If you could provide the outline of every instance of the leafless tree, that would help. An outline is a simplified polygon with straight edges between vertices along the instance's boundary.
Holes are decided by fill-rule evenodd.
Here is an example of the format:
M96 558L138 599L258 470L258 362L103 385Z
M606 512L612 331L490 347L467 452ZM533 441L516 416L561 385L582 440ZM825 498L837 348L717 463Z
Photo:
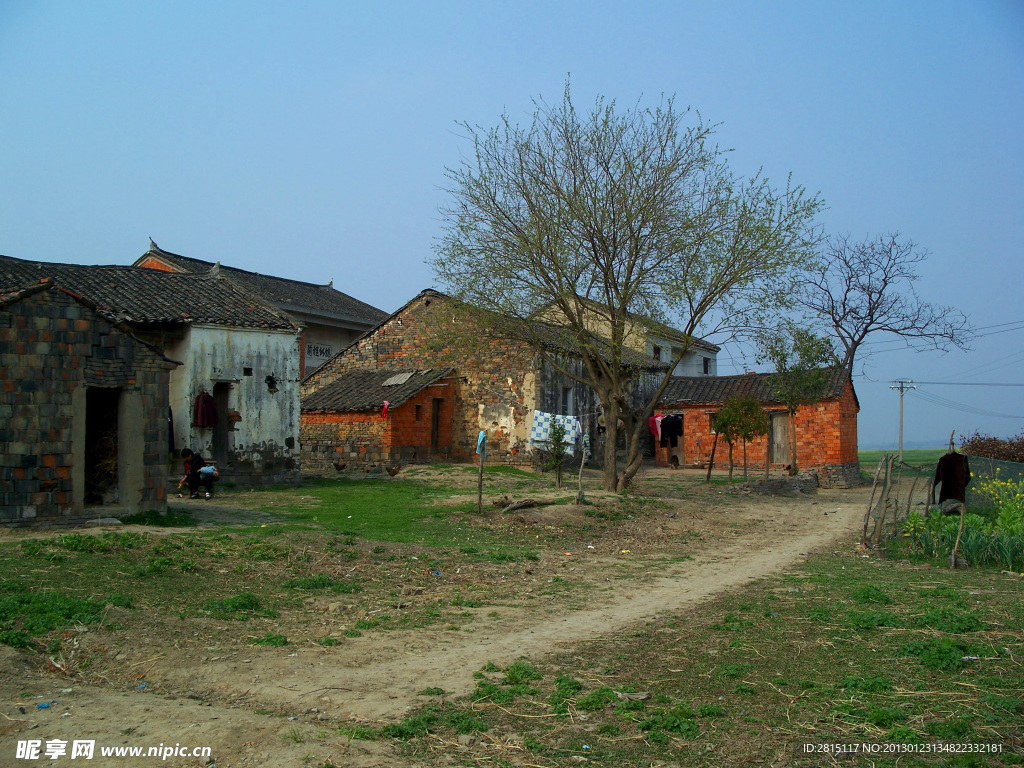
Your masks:
M916 340L923 340L936 349L967 348L972 334L968 318L953 307L938 305L921 299L915 289L919 265L927 259L929 252L896 232L854 243L847 235L826 239L820 265L807 275L796 302L830 330L841 347L836 349L835 362L850 370L866 339L874 334L891 334L905 339L909 345Z

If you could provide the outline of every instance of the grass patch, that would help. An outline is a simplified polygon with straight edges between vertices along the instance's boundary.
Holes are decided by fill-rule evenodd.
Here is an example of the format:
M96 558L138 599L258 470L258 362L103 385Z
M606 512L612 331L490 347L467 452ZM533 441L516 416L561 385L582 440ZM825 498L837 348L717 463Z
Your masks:
M197 526L198 522L187 512L167 512L163 514L154 510L136 513L120 518L125 525L139 525L161 527L186 527Z
M480 672L473 696L480 717L494 733L517 732L526 751L555 764L567 764L574 754L596 763L637 768L663 763L670 749L672 762L679 765L721 766L778 764L785 753L789 765L809 768L822 762L792 752L793 742L884 742L912 744L942 740L997 742L1011 737L1024 709L1024 673L1018 628L1024 621L1018 582L995 573L952 571L888 560L866 560L854 553L814 557L797 573L752 584L679 616L665 615L636 629L577 645L544 661L521 659L503 671L492 665ZM988 759L950 760L940 751L901 757L899 766L997 765ZM439 736L451 728L438 719L428 727ZM417 751L440 743L411 737ZM963 596L971 592L985 596L968 608ZM875 765L892 767L897 763L881 755ZM457 763L459 752L440 749ZM791 590L794 581L814 588ZM1003 758L1013 749L1007 740Z

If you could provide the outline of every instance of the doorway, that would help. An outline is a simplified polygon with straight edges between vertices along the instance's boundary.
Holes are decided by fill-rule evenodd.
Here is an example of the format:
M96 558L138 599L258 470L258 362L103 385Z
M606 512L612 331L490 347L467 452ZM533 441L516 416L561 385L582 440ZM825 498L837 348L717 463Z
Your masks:
M89 387L86 391L86 412L84 461L85 466L84 483L84 505L114 504L118 502L119 480L119 432L118 427L121 390L117 388L103 388Z
M439 425L440 407L443 400L439 398L432 398L431 421L430 454L436 454L438 451L438 441Z
M228 418L231 384L224 382L214 383L212 395L215 403L217 417L216 424L213 428L211 450L213 460L223 465L227 462L229 446L229 423Z

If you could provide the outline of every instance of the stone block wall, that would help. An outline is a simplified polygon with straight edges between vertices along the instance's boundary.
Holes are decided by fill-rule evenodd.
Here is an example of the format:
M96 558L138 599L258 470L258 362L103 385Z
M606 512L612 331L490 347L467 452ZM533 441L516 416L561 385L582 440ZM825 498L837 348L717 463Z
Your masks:
M453 367L457 372L447 396L452 402L452 426L451 459L463 462L474 457L479 430L487 430L489 460L497 461L524 447L536 398L538 362L528 345L510 342L489 345L485 353L454 348L440 330L452 322L452 311L446 308L447 298L432 291L424 291L378 328L323 365L303 381L302 395L314 392L333 381L346 371L385 368L427 369ZM306 430L305 416L301 441L304 447L312 435Z
M117 389L123 394L124 418L131 423L118 440L131 440L138 450L124 451L123 467L119 466L122 492L118 505L131 511L166 510L168 375L171 363L127 333L95 314L91 308L62 290L50 287L30 292L0 304L0 526L69 525L95 515L84 509L84 442L86 389L91 387Z

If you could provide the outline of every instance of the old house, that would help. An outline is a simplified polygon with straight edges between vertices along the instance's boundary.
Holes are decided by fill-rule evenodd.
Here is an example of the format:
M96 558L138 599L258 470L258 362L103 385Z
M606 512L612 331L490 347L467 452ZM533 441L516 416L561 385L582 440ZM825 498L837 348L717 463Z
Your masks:
M659 444L656 449L656 464L666 466L674 455L681 465L705 464L709 460L715 438L713 416L728 398L735 396L751 397L762 402L769 415L770 429L767 438L747 443L747 465L764 467L766 459L770 466L781 469L790 464L791 459L788 411L773 393L769 374L750 373L745 375L714 377L673 377L659 401L656 413L660 415L675 414L682 416L682 436L675 446ZM832 373L826 394L819 402L799 407L795 415L797 463L801 469L817 469L821 484L845 487L859 482L859 466L857 448L857 417L859 405L849 372L836 368ZM723 466L727 448L720 441L716 451L716 465Z
M487 431L489 461L518 460L526 457L533 409L579 417L584 431L597 440L599 415L594 393L552 366L527 343L514 341L488 342L480 348L451 339L444 329L455 323L471 322L453 310L453 299L435 290L425 290L303 380L302 430L303 466L313 471L326 471L336 455L360 453L351 446L364 445L368 450L379 451L376 434L356 441L354 431L326 434L317 427L325 417L326 394L320 401L318 393L354 371L417 371L454 369L444 381L450 385L438 399L445 414L451 402L452 433L449 457L460 462L474 457L479 431ZM630 349L624 351L626 363L634 372L632 381L639 397L653 392L668 366ZM582 366L578 350L560 327L537 324L547 352L564 367Z
M302 427L303 471L312 474L327 474L355 466L394 465L435 459L450 460L452 456L455 379L451 368L419 370L383 368L368 370L350 370L303 400Z
M0 291L0 526L67 525L92 517L165 510L168 473L168 380L178 364L135 335L130 327L82 296L45 279L21 288Z
M671 373L676 376L717 376L717 357L720 347L700 338L688 336L682 332L665 324L627 312L625 318L624 345L650 358L667 363L682 355ZM610 336L610 323L606 315L607 309L597 303L580 297L579 304L583 308L582 315L589 331L606 338ZM537 316L557 325L564 320L564 314L548 304Z
M387 313L335 289L332 283L321 285L256 273L165 251L150 239L150 249L134 262L135 266L164 271L201 275L216 272L285 314L302 330L299 366L299 376L314 370L340 350L387 317Z
M187 446L200 451L217 462L223 480L250 485L298 480L299 442L300 330L288 316L213 270L204 274L180 273L124 266L89 266L36 262L0 257L0 289L18 289L46 278L62 288L95 304L102 316L124 324L137 337L161 349L166 356L182 363L170 372L164 419L170 421L169 443L176 452ZM181 465L171 457L174 473Z

